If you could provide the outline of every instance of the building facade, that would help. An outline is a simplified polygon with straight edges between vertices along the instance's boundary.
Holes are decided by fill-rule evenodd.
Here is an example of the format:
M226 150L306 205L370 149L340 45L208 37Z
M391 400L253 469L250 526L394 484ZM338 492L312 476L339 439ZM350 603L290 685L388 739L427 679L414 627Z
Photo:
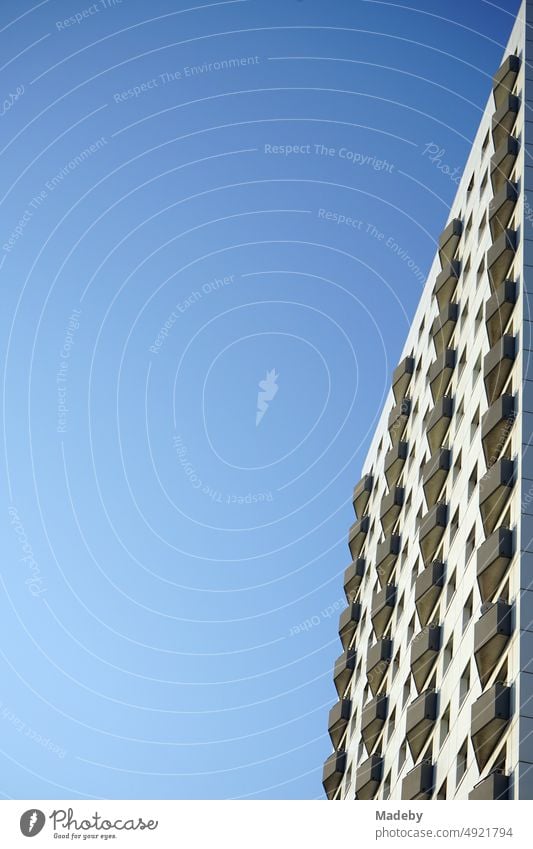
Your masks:
M353 497L356 520L349 532L350 563L343 577L347 603L338 623L342 652L334 664L334 683L339 699L329 713L329 731L334 751L324 764L323 783L328 799L533 799L533 0L525 0L512 32L433 263L400 362L392 377L392 388Z

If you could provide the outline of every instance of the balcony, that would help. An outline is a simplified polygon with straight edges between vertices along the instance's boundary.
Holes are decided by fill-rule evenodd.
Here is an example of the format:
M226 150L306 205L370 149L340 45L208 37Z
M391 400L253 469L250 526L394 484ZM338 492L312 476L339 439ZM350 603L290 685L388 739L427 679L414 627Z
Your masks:
M463 225L461 219L456 218L451 220L442 233L439 239L439 256L442 267L454 260L463 230Z
M413 640L411 646L411 670L417 691L420 693L423 685L429 676L436 661L440 649L441 637L441 627L438 625L429 625L423 628Z
M493 95L496 108L499 108L512 91L516 81L520 67L520 60L517 55L511 54L505 60L493 78Z
M392 384L393 393L396 403L399 403L405 396L413 375L415 366L414 357L408 356L402 360L393 373Z
M373 486L373 475L367 474L362 477L362 478L354 488L353 497L353 506L357 517L362 517L365 512Z
M516 341L514 336L504 334L501 338L484 357L484 380L486 393L489 404L492 404L502 392L507 382L515 361L516 355Z
M386 694L381 694L367 703L362 710L361 719L361 735L368 753L370 754L378 740L386 720L388 707L388 698Z
M498 682L480 696L472 705L471 720L471 738L476 758L480 771L484 768L492 755L511 718L511 688Z
M476 784L472 791L469 794L469 800L483 801L486 800L509 800L509 777L500 771L496 770Z
M402 785L402 800L429 800L432 795L434 787L434 767L430 760L424 760L410 771L403 780Z
M445 396L439 399L428 418L426 426L426 435L431 452L434 453L442 444L450 426L454 408L453 396Z
M452 302L445 304L433 322L431 332L437 356L440 355L448 346L456 326L458 315L458 305Z
M397 521L404 502L404 487L394 486L382 499L380 509L380 520L384 534L386 535L392 532L393 528Z
M495 110L492 120L492 133L494 148L497 149L511 133L516 122L520 106L520 99L514 95L507 94L502 99L500 106Z
M402 440L410 413L411 407L411 403L410 399L404 398L401 402L394 407L391 412L388 419L388 429L392 445L395 446L398 442Z
M459 261L455 260L446 264L443 269L438 275L436 279L433 293L437 301L440 311L444 308L447 303L451 302L456 289L461 271L461 265Z
M381 639L368 649L367 655L366 672L367 678L372 694L376 696L386 675L390 662L392 650L392 641L389 639Z
M349 722L351 713L351 699L342 699L336 703L329 713L328 724L328 731L334 748L337 749L343 736Z
M477 577L481 598L484 603L493 598L508 569L514 553L514 544L513 533L509 528L499 527L488 537L478 550L477 555Z
M439 502L429 509L427 513L421 519L419 530L419 544L423 559L426 565L434 559L438 548L446 528L448 519L448 509L446 504Z
M510 221L518 198L518 193L517 184L506 180L502 187L494 196L490 202L489 207L489 225L493 241L495 241L506 228Z
M364 558L359 558L349 565L344 573L344 590L348 602L352 602L355 598L365 572L366 562Z
M346 764L346 753L343 751L332 753L324 763L322 783L325 793L328 799L333 799L341 784L345 772Z
M496 289L505 281L515 256L518 244L517 230L505 229L499 236L487 252L487 269L492 292Z
M501 338L507 326L513 312L517 298L517 287L515 282L507 280L501 284L487 301L485 305L485 321L488 338L491 346L495 345L497 341Z
M357 799L370 800L374 798L377 792L382 778L383 764L383 758L378 754L373 754L357 768L356 774L355 789Z
M350 528L348 540L349 547L353 560L356 560L361 552L364 543L369 530L370 520L369 516L363 516L360 520L356 521Z
M377 545L376 552L376 568L381 586L383 587L387 584L395 566L400 550L401 539L399 535L391 534L382 542Z
M509 641L512 631L512 607L500 599L499 600L493 604L484 605L481 618L476 622L474 634L474 654L481 684L484 687L498 664Z
M515 462L506 458L500 458L491 466L489 470L480 481L479 494L479 504L481 516L486 536L490 534L495 529L508 502L515 482Z
M406 714L406 735L410 750L414 761L417 761L427 741L435 726L437 715L437 692L434 690L427 690L422 693L408 706Z
M441 493L449 472L451 464L451 450L444 448L439 448L424 465L422 471L422 478L425 497L428 507L434 506L437 502Z
M434 403L445 395L455 368L456 362L456 351L453 349L445 349L430 366L429 374L430 387Z
M415 604L420 622L423 627L427 625L444 586L445 572L445 566L443 562L439 561L434 561L421 572L417 578L415 585Z
M352 678L356 662L356 653L354 648L347 648L337 659L334 668L334 683L339 697L343 696Z
M389 488L397 484L407 458L408 450L408 443L404 441L400 441L387 452L384 459L384 474Z
M375 635L379 639L384 635L390 622L396 602L396 586L392 585L386 585L385 587L374 594L372 603L371 614L371 620Z
M515 419L515 401L513 396L509 394L503 394L495 401L484 414L481 421L481 436L485 459L489 468L500 456Z
M512 172L519 152L519 143L517 139L512 136L507 136L503 143L496 149L494 154L491 159L491 167L490 169L492 186L494 193L498 192L502 187Z
M339 636L344 649L347 648L355 633L358 624L360 620L361 610L361 605L356 602L352 602L342 613L339 619Z

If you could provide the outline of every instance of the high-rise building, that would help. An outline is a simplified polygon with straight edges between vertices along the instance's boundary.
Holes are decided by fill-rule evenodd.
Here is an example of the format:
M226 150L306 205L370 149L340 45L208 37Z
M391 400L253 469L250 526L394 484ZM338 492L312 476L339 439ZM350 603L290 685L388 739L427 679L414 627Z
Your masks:
M469 157L399 363L392 376L392 388L353 496L356 518L347 539L352 560L343 577L347 603L338 627L343 650L333 668L338 701L329 713L329 731L334 751L324 764L323 785L329 799L533 799L533 0L525 0L516 22Z

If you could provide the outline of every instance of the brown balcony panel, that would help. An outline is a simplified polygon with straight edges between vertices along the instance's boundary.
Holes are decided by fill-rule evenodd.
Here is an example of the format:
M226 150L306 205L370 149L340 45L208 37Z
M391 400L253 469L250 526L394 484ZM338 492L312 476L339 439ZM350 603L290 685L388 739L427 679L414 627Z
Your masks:
M421 572L418 576L415 585L415 603L419 619L422 627L427 625L444 586L445 570L445 566L443 562L439 561L434 561Z
M368 533L370 520L368 516L363 516L360 520L356 521L350 528L348 542L353 561L356 560L359 556Z
M428 690L423 692L408 706L406 714L406 735L410 750L414 761L417 761L435 725L437 714L437 692L434 690Z
M511 692L510 687L498 682L482 694L472 705L471 720L471 737L474 750L479 769L482 770L487 764L507 726L511 717Z
M404 491L403 487L394 486L382 499L380 509L380 521L385 535L391 533L398 519L404 500Z
M494 196L490 202L489 207L489 225L493 242L505 230L511 219L518 197L518 192L516 183L507 180L502 187Z
M381 782L383 767L383 759L381 755L377 754L373 754L356 769L355 790L357 799L370 800L374 798Z
M485 459L488 467L492 466L499 457L515 421L515 401L513 396L509 394L503 394L490 406L483 416L481 422L481 436Z
M512 173L519 151L519 143L517 139L512 136L507 136L501 145L496 149L494 154L491 159L491 166L490 170L492 187L494 192L498 192Z
M411 670L417 691L420 693L425 682L429 676L435 663L440 649L441 637L441 629L439 625L428 625L419 632L413 640L411 644Z
M365 573L366 563L365 559L359 558L349 565L344 573L344 590L348 602L352 602L355 598Z
M458 304L451 302L444 305L432 323L431 333L437 356L440 355L448 346L456 326L458 315Z
M483 367L485 389L487 397L488 403L491 404L501 395L507 382L515 361L516 355L516 342L515 337L505 334L501 338L491 349L485 356Z
M392 650L392 641L389 639L380 639L367 650L366 673L370 689L374 696L378 695L379 690L389 668Z
M491 286L491 290L495 291L506 279L516 253L518 242L517 231L506 228L499 236L487 252L487 265L489 280Z
M339 697L342 697L349 685L355 669L356 659L356 652L354 647L345 650L336 660L334 668L334 683Z
M375 635L379 639L384 635L390 622L396 602L396 586L387 584L384 588L376 592L373 597L371 612L371 620Z
M399 403L405 396L414 372L414 357L407 356L402 360L393 373L392 384L393 393L396 403Z
M339 752L335 752L325 761L323 769L323 777L322 782L325 793L328 799L333 799L341 784L345 772L346 764L346 754L343 750Z
M499 286L485 304L485 321L487 333L490 345L493 347L502 336L507 326L515 307L517 296L517 286L515 282L506 280Z
M496 603L484 605L484 612L480 619L476 622L474 634L474 654L481 684L484 687L501 658L509 641L512 631L512 607L499 599Z
M383 587L387 584L395 566L400 550L400 536L396 534L391 534L382 542L377 545L376 552L376 567L381 587Z
M439 545L446 529L448 517L448 509L446 504L442 503L437 503L422 517L419 529L419 544L423 559L425 564L430 563L435 557Z
M445 305L452 301L453 296L456 289L461 271L461 265L459 261L455 260L446 264L441 272L437 276L433 292L438 304L439 310L443 309Z
M353 497L353 504L356 515L359 519L362 517L366 509L373 487L373 475L368 474L363 476L363 477L354 488Z
M384 694L380 694L365 705L362 711L361 718L361 736L369 755L375 746L379 738L387 717L388 703L388 697Z
M438 500L449 473L451 462L451 453L449 449L443 448L439 448L424 465L422 471L422 477L424 493L428 507L434 506Z
M429 378L431 391L434 402L445 395L453 374L456 363L456 353L454 349L445 349L432 364L429 370Z
M505 60L493 78L493 95L496 108L499 108L505 100L512 92L514 86L520 69L520 58L514 54L510 54Z
M480 481L479 488L479 506L484 529L487 536L495 529L508 502L515 480L515 461L500 457L490 468Z
M514 542L513 533L509 528L499 527L488 537L478 550L477 555L477 577L481 598L484 603L492 599L502 581L508 569L514 553Z
M388 429L392 445L395 446L398 442L402 440L410 413L411 407L411 403L410 399L405 398L393 408L389 416L388 423Z
M388 487L396 486L406 461L408 452L408 443L404 441L400 441L387 452L384 459L384 472Z
M459 243L463 230L463 225L461 219L456 218L451 220L442 233L439 239L439 256L442 268L448 263L452 261L455 257Z
M511 133L515 125L520 106L520 102L519 98L511 94L505 94L500 105L493 114L492 123L492 133L494 148L497 149Z
M469 794L469 800L483 801L486 800L509 800L509 777L500 771L496 770L476 784L472 791Z
M415 766L404 778L402 784L402 799L407 800L429 800L432 795L434 787L434 767L431 761L425 760Z
M436 404L430 414L426 424L426 435L431 452L434 453L442 444L450 426L454 408L453 396L443 396Z
M341 740L350 719L351 711L351 699L340 699L329 712L328 725L328 731L334 748L338 749Z
M355 632L360 619L361 611L361 605L356 602L352 602L342 613L339 619L339 636L344 649L346 649L351 641Z

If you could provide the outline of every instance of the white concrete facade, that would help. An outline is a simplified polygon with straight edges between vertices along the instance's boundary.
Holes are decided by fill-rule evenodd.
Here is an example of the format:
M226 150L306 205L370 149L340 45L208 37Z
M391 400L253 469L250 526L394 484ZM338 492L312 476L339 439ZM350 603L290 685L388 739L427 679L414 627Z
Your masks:
M373 483L366 505L364 476L354 495L358 520L351 531L352 567L345 580L348 601L354 601L353 611L342 616L344 654L336 666L337 702L328 721L334 750L324 767L324 787L329 798L424 799L533 798L533 0L524 1L506 49L498 81L488 101L449 217L451 237L442 257L436 254L400 360L407 358L403 377L389 396L362 471ZM405 397L411 403L394 464L388 422L392 408ZM399 556L379 565L385 535L379 515L388 505L387 532L399 536ZM428 438L427 427L452 405L448 431ZM367 655L382 637L384 658L377 668L369 668ZM460 263L457 282L442 273L443 259ZM404 422L391 430L396 443ZM433 365L439 356L443 369Z

